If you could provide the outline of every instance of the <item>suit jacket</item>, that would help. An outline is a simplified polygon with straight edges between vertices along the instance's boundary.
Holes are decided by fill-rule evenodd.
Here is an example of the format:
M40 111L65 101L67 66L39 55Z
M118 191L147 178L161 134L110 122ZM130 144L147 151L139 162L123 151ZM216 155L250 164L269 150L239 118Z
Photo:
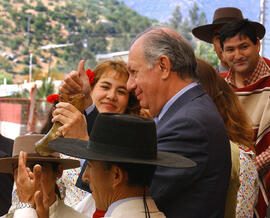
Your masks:
M231 164L230 143L223 122L213 102L200 85L197 85L186 92L175 101L157 124L158 150L177 153L189 158L196 162L197 166L193 168L181 169L177 169L161 167L157 167L150 189L151 195L156 202L159 209L169 218L199 218L224 217L224 212L227 188L230 176Z
M145 210L143 200L142 198L138 198L140 199L135 199L123 202L114 208L111 214L108 218L145 218ZM152 218L165 218L165 215L161 212L158 209L155 203L152 198L149 197L145 199L149 210L150 216Z
M0 173L0 216L1 216L7 213L11 205L12 192L13 186L13 175L11 174ZM0 134L0 158L3 158L12 156L13 146L13 140L9 139L5 137Z

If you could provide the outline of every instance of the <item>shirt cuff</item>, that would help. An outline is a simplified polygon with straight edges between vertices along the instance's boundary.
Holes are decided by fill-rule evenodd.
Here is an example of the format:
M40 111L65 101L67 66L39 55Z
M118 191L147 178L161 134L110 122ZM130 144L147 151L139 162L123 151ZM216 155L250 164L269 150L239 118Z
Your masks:
M94 110L95 106L93 103L91 106L89 106L86 110L85 108L86 115L88 115Z
M36 211L34 208L23 208L21 209L16 209L14 213L14 218L38 218Z

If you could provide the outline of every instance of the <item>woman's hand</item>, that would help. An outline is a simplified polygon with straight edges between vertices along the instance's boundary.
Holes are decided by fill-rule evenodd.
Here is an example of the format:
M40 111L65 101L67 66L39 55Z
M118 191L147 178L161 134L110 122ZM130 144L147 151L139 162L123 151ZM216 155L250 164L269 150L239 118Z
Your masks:
M85 60L81 60L78 65L78 71L72 71L68 74L66 75L59 88L59 93L64 93L69 95L80 94L84 94L84 109L88 108L92 103L92 99L90 95L91 90L91 86L90 86L88 77L84 69L84 66Z
M61 102L56 105L56 109L53 112L53 117L52 122L60 122L63 126L59 127L57 132L55 133L58 135L62 135L66 138L74 138L88 141L89 139L88 133L87 130L87 125L85 117L81 112L72 105L69 103L63 102Z

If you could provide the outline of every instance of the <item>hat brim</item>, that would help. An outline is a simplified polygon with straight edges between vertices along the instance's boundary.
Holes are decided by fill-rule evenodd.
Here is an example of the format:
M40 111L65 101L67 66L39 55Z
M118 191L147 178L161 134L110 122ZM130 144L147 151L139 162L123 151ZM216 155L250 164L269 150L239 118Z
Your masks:
M61 164L64 170L69 169L80 167L80 163L78 160L70 159L66 159L50 157L42 157L38 156L40 157L27 157L27 163L28 161L39 162L53 162ZM13 173L13 166L17 164L18 164L18 156L15 157L3 158L0 159L0 173Z
M212 43L213 35L214 30L219 27L221 27L226 24L225 22L223 23L209 24L196 27L197 28L192 29L192 34L199 39L206 42L211 43ZM263 39L263 38L265 34L265 27L261 24L257 22L254 22L250 21L251 23L254 27L257 33L258 38Z
M84 159L91 160L101 161L116 162L121 162L139 164L157 165L158 166L176 168L187 168L196 166L195 162L187 158L180 155L174 153L164 152L158 151L156 159L139 159L128 157L124 157L120 155L113 155L103 153L103 154L94 151L90 149L88 145L88 141L81 140L68 138L59 138L49 142L49 147L54 150L61 153L71 156Z
M192 34L197 38L203 41L210 43L212 43L213 33L216 28L221 27L226 23L219 23L217 24L210 24L199 26L193 29L192 30Z

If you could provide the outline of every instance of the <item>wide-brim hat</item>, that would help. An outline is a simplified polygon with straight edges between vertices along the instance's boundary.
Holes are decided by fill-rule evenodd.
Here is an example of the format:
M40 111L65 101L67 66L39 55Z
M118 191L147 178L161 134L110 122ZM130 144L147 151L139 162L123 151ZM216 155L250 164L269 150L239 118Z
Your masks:
M58 156L60 155L54 154L56 156L46 156L48 157L40 156L35 150L35 142L36 142L41 139L44 135L42 134L35 134L33 135L26 135L17 137L14 142L13 148L13 152L12 157L4 158L0 158L0 173L13 173L13 167L18 164L18 159L20 151L28 152L27 153L27 163L28 161L35 162L54 162L58 163L62 165L64 170L79 167L81 163L77 160L71 159L63 159Z
M213 35L215 29L235 20L239 20L244 19L242 13L238 8L230 7L224 7L222 8L218 8L214 13L212 24L209 24L196 27L192 30L193 35L199 39L209 43L212 43ZM264 37L265 33L265 27L261 24L257 22L250 21L256 31L258 37L261 39Z
M157 151L157 139L155 123L150 119L121 114L104 114L106 113L97 115L95 123L91 132L89 142L70 138L59 138L49 142L49 147L56 151L72 156L89 160L103 161L108 162L118 162L155 165L166 167L181 168L194 167L196 166L195 162L183 156L173 153Z

